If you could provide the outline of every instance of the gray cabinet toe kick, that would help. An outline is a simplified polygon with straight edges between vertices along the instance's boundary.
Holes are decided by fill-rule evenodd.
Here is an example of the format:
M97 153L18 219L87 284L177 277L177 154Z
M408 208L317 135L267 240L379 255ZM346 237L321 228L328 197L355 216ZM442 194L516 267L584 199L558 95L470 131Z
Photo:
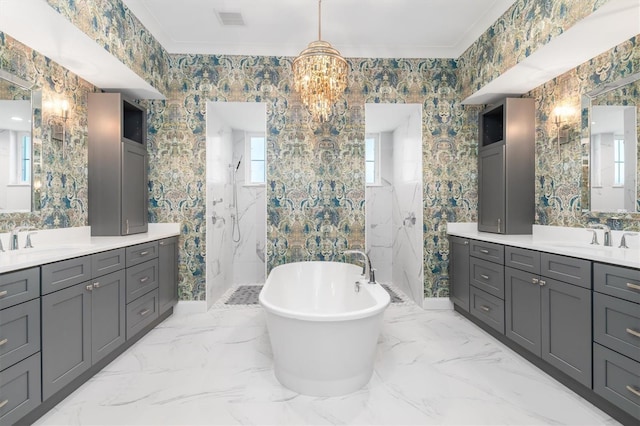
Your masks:
M468 238L450 235L450 297L456 310L524 357L624 424L640 424L640 269L602 263L588 260Z

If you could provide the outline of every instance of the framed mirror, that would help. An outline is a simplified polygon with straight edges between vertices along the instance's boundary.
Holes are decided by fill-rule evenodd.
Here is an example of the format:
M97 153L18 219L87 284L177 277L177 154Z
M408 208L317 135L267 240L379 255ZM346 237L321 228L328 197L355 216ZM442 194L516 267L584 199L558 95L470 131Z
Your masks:
M638 138L640 131L638 116L640 105L640 73L632 75L613 83L606 84L584 95L582 99L582 204L583 212L594 212L621 214L640 213L640 187Z
M41 96L39 91L34 90L34 85L0 68L0 213L30 212L39 209L40 169L39 150L34 148L34 138L36 127L40 123L41 105Z

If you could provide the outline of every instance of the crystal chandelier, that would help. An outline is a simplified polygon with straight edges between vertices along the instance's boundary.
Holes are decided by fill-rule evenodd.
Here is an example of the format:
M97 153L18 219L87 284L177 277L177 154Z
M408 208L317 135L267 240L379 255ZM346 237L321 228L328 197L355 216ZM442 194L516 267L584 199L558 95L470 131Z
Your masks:
M310 43L306 49L302 51L292 64L295 90L299 93L304 104L308 109L315 120L322 122L328 121L333 105L346 89L347 83L348 64L338 51L327 42L321 40L321 0L318 0L319 13L318 40Z

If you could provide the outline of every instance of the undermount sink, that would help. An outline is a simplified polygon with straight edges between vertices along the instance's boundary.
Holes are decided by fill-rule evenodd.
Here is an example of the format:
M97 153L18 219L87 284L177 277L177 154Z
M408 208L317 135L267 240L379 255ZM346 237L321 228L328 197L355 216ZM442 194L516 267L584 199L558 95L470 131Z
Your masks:
M7 255L12 257L17 256L24 256L35 255L48 254L70 250L76 250L85 248L91 246L88 244L64 244L66 245L52 246L45 246L29 248L21 248L17 250L10 251L8 250L3 253L0 253L0 256Z
M619 250L619 248L611 246L598 245L594 245L587 243L582 243L567 241L553 241L551 242L545 243L550 246L561 248L574 249L580 250L599 251L606 251ZM623 250L628 250L627 248Z

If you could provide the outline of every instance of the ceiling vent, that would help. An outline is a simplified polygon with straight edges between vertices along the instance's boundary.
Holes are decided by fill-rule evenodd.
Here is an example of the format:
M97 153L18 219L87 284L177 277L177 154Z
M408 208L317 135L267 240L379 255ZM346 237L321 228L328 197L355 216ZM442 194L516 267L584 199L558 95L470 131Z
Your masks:
M223 26L244 26L245 24L244 20L240 12L230 12L216 11L216 15L217 15L220 22Z

